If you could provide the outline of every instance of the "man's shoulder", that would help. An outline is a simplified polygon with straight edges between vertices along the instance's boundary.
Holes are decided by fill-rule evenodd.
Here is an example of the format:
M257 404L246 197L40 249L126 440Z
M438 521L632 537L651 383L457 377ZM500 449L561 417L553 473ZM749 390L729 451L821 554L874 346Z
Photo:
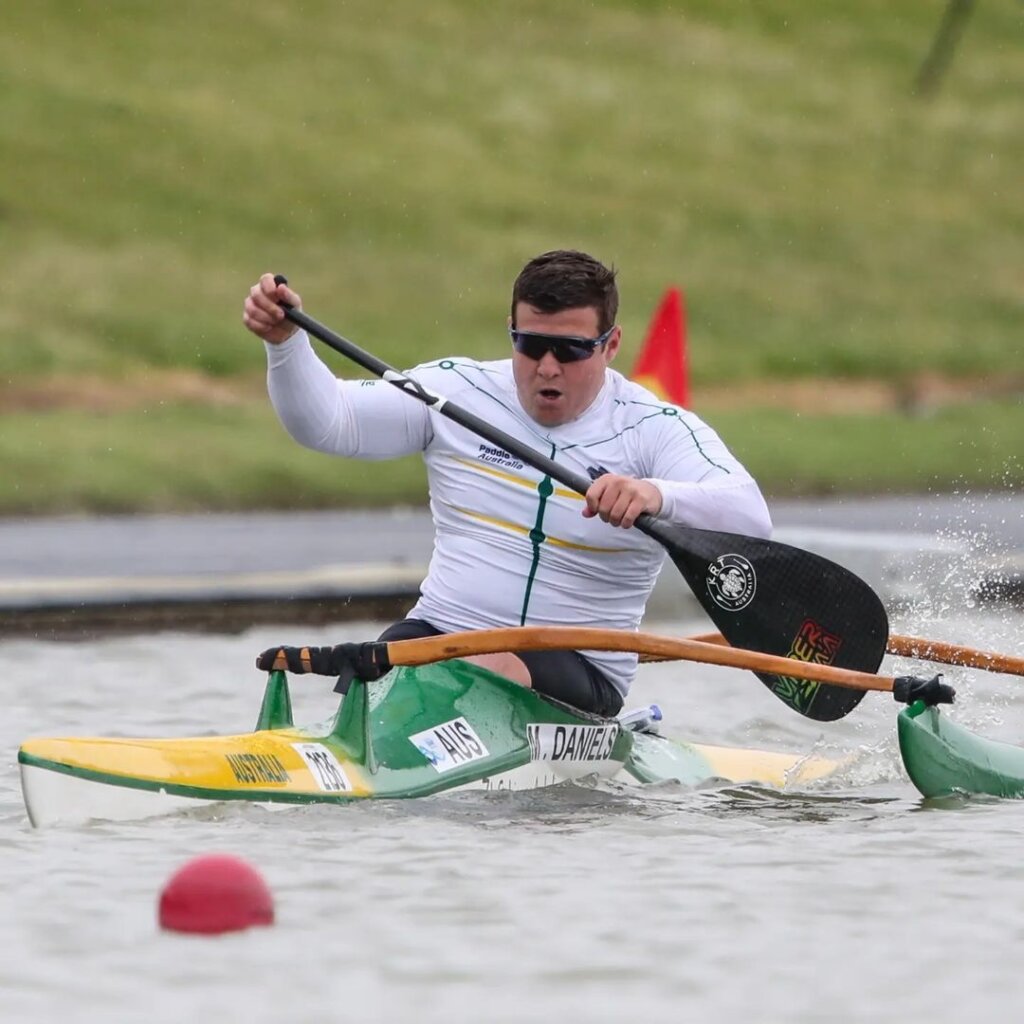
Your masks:
M609 368L607 389L610 421L628 442L642 446L688 442L698 435L704 436L710 428L700 417L691 411L663 399L649 389Z
M641 419L654 415L675 416L684 415L686 410L662 399L652 391L640 384L627 378L619 372L609 368L607 372L609 393L618 408L622 411Z
M481 360L459 356L450 356L423 363L409 371L410 376L425 387L448 399L452 399L472 410L477 412L495 402L508 407L515 389L510 360Z
M414 375L428 375L435 380L450 380L453 386L461 379L471 379L476 382L490 380L497 382L511 379L511 359L499 360L480 360L463 356L448 356L419 364L408 372Z

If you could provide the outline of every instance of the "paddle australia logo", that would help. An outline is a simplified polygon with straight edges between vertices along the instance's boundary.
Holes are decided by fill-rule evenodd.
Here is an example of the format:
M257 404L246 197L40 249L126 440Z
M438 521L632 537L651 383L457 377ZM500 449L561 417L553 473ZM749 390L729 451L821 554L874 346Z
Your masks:
M314 780L320 789L327 792L351 792L353 787L342 766L327 747L318 743L293 743L292 747L298 752L309 769Z
M619 728L617 724L601 725L558 725L543 723L529 723L527 727L527 736L531 753L531 760L557 762L603 761L610 759Z
M708 592L717 605L728 611L739 611L751 604L756 592L756 575L752 564L742 555L731 553L720 556L708 566L706 581Z
M443 773L488 756L489 752L482 741L465 718L460 717L408 737L410 741L419 750L437 772Z
M477 454L477 458L484 462L509 468L520 470L524 468L524 464L506 451L500 448L480 443Z

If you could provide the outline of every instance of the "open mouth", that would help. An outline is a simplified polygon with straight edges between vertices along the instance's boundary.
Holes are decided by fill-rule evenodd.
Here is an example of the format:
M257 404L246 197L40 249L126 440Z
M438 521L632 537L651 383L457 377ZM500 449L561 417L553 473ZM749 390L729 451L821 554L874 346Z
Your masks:
M557 389L547 388L539 391L540 397L551 402L561 397L562 392Z

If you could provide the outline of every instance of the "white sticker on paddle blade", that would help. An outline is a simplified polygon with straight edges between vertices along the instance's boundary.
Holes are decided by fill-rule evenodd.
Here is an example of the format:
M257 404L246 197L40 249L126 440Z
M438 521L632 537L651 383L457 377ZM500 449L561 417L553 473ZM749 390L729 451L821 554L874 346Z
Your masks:
M615 740L620 729L616 723L605 725L558 725L546 723L532 723L527 725L527 736L531 752L531 759L555 762L575 762L608 760L611 756Z
M747 607L755 597L757 586L757 577L753 566L743 555L731 553L720 556L708 566L706 582L708 593L717 605L728 611L739 611Z
M293 747L303 759L319 788L327 792L352 792L352 786L341 765L330 750L320 743L292 743Z
M408 738L440 774L488 756L489 752L466 719L460 717L413 735Z

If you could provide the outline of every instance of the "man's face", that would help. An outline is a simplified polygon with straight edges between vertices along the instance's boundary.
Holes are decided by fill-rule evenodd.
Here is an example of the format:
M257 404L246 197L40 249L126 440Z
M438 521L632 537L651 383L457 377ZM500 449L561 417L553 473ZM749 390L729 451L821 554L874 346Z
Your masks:
M619 349L621 331L616 327L607 342L596 349L590 358L573 362L559 363L552 351L546 351L540 359L533 359L522 353L513 351L513 370L519 401L533 420L546 427L560 426L576 418L590 406L603 386L606 369ZM521 302L516 305L515 326L517 330L553 335L595 338L600 334L598 312L594 307L583 307L547 314Z

